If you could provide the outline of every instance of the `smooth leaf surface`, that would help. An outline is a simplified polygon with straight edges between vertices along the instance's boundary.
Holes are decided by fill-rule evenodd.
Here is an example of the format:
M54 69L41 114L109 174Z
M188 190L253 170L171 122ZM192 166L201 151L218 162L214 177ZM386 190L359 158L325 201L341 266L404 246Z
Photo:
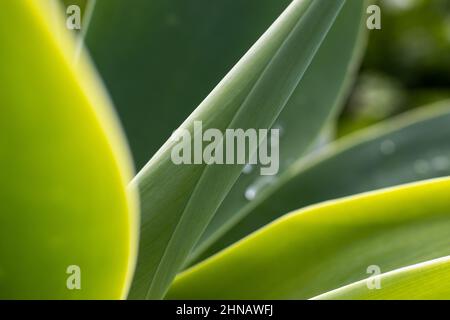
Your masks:
M56 36L55 26L65 26L61 19L56 25L52 16L55 12L47 0L3 1L0 13L0 258L0 298L9 299L117 299L126 296L134 266L137 243L137 228L136 193L131 189L127 192L125 187L132 175L131 164L121 131L112 112L112 107L85 57L74 69L72 63L74 43L67 38ZM76 284L76 275L80 276L81 290L69 290L70 284ZM79 273L69 265L79 267Z
M450 255L450 199L447 194L450 187L450 179L443 178L434 180L359 195L310 207L288 215L280 219L209 259L197 265L178 276L167 296L168 299L308 299L366 278L368 267L375 265L384 273L403 267Z
M262 31L262 22L273 16L283 2L251 1L198 1L187 8L175 1L150 1L137 1L132 8L122 1L109 0L104 1L99 0L88 37L88 45L117 103L138 163L150 155L158 141L166 137L179 121L178 117L190 110L200 96L196 93L206 94L206 89L237 57L237 52L243 52L243 45ZM352 0L346 2L330 32L327 36L303 78L300 89L295 92L273 126L281 130L279 174L314 145L325 125L333 121L340 108L350 86L365 44L365 11L366 1ZM275 179L268 177L259 178L259 167L253 167L250 173L241 175L217 212L190 258L192 262L216 237L217 231L249 205L248 198L254 188L262 189L273 183ZM125 13L136 16L134 24L122 20ZM220 19L232 19L232 25L217 19L216 10L220 11ZM143 32L151 32L152 37L141 36ZM189 55L190 59L179 58L180 54ZM192 74L201 75L186 81ZM153 19L140 16L151 14ZM124 54L130 59L122 61ZM254 20L256 11L259 21ZM139 41L139 50L134 44Z
M320 1L294 1L276 22L250 50L186 121L181 127L193 133L193 121L203 121L203 129L215 128L223 131L228 128L257 129L266 129L271 127L297 88L317 51L334 22L345 1ZM134 182L140 190L143 216L141 238L137 270L129 298L162 298L166 292L175 275L184 264L189 253L201 235L214 213L241 173L243 165L190 165L176 166L171 159L171 149L177 143L170 139L158 152L138 175ZM249 150L248 154L252 154L256 150Z
M363 51L366 36L365 15L366 1L352 0L346 2L330 31L322 44L305 74L299 87L295 92L278 118L274 127L281 129L281 139L279 143L279 151L280 165L278 175L273 177L261 176L259 166L250 167L251 172L245 172L241 176L223 202L190 257L191 262L196 258L221 235L228 231L230 222L243 215L253 204L248 201L259 201L258 197L264 189L274 184L280 175L297 159L304 155L306 151L316 146L321 132L328 128L325 126L334 123L336 115L340 109L343 100L347 95L348 88L352 81Z
M180 125L264 32L289 4L292 0L197 0L193 1L177 0L135 0L131 1L117 0L97 0L96 8L86 38L86 43L111 95L119 113L129 140L137 168L142 168L170 136L175 129Z
M379 283L379 289L375 289L365 280L332 291L314 298L316 300L420 300L446 300L450 299L450 256L403 268L384 274L376 276Z
M378 189L416 181L450 175L450 101L444 101L433 105L425 107L421 110L406 114L333 143L321 151L295 163L273 184L233 219L222 225L222 230L228 231L220 237L218 232L216 240L200 258L201 260L226 247L274 220L287 212L320 202Z

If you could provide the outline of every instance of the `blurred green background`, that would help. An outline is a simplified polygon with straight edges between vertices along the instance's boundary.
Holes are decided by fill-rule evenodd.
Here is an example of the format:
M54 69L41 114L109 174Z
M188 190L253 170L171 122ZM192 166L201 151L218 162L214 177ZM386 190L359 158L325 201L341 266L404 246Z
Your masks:
M410 109L418 107L450 97L450 0L379 0L379 4L382 11L382 30L371 30L369 43L360 73L344 111L341 116L340 122L339 135L343 135Z

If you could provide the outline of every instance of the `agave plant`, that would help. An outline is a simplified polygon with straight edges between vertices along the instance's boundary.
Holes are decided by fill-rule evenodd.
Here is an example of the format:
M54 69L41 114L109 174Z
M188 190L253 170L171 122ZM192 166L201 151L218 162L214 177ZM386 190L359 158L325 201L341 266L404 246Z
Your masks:
M125 0L74 1L85 10L83 30L71 35L65 28L60 4L44 0L7 1L0 12L0 131L1 190L0 215L0 298L88 299L450 299L450 200L448 196L450 165L450 101L443 101L397 117L333 142L332 133L357 71L367 39L366 19L368 2L356 0L230 1L201 1L189 7L175 1L140 1L131 7ZM206 164L176 165L170 155L176 142L168 137L185 114L191 112L199 95L206 94L210 82L233 63L245 45L267 26L259 21L236 20L233 31L220 36L236 12L257 12L256 17L272 18L286 6L285 10L180 126L194 135L194 122L202 121L204 128L281 129L279 173L273 177L260 177L258 168L242 164ZM168 43L159 37L158 28L171 30L181 41ZM132 154L139 168L148 157L152 157L133 179ZM68 286L73 270L82 278L75 288ZM105 83L106 90L87 54L88 50ZM130 152L119 122L123 124L130 143ZM183 34L184 30L198 31L193 35ZM168 139L153 156L164 138ZM116 116L108 91L118 112Z

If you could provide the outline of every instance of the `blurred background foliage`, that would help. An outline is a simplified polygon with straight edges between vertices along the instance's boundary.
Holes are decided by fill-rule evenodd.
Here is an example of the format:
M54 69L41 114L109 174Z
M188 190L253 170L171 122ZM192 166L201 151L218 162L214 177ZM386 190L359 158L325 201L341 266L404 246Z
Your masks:
M382 30L371 30L369 43L360 73L344 111L341 116L338 135L342 136L350 132L385 119L402 112L440 100L450 98L450 0L379 0L382 14Z
M241 0L237 1L221 0L202 0L188 1L182 0L136 1L132 4L122 0L96 0L96 9L86 37L87 46L117 108L129 140L138 170L145 164L174 131L210 92L291 1L289 0ZM450 0L378 0L382 13L382 29L371 31L367 51L359 75L339 120L336 136L344 135L413 108L450 97ZM81 4L83 9L88 0L64 0L65 4Z

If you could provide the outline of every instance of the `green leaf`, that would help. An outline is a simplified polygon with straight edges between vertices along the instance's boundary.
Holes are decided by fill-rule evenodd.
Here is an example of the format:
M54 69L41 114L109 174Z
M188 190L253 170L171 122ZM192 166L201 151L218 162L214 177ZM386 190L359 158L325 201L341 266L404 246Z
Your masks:
M203 129L214 128L223 131L228 128L255 129L265 129L270 128L293 94L344 3L343 1L316 0L318 1L294 1L278 20L252 48L184 123L181 127L193 133L193 121L203 121ZM141 238L137 270L129 298L162 298L166 292L175 275L185 262L188 255L199 238L216 210L242 171L242 165L190 165L176 166L171 159L171 149L177 143L169 140L158 152L138 175L135 180L140 190L143 216ZM249 150L252 155L255 150Z
M377 276L377 281L379 281L379 289L375 290L372 286L368 285L367 280L360 281L342 288L337 289L314 298L316 300L377 300L381 299L386 300L446 300L450 299L450 256L441 258L395 270L391 272Z
M131 6L129 1L117 0L98 0L86 39L86 43L115 103L129 140L137 168L142 168L174 131L189 115L288 5L292 0L197 0L193 1L177 0L133 0Z
M280 153L280 160L279 177L297 159L304 155L307 150L314 147L321 132L326 130L332 125L353 80L353 74L357 69L364 46L366 36L365 15L366 1L353 1L347 1L304 76L300 85L278 118L276 126L281 127L282 133L279 145ZM253 204L248 201L259 201L258 197L262 190L276 183L277 177L259 177L259 168L255 166L250 173L243 174L233 187L212 220L190 257L191 262L200 256L214 241L228 230L233 221L243 215ZM258 195L253 194L258 189ZM335 51L339 49L339 56Z
M450 175L450 125L450 101L444 101L404 115L343 139L294 164L271 186L241 212L221 227L222 234L217 232L215 241L203 254L199 260L208 257L274 220L287 212L313 204L354 194L426 179Z
M56 36L55 26L65 26L60 19L56 25L51 15L55 13L48 0L4 1L0 13L0 167L0 299L117 299L126 296L134 266L137 243L137 217L135 198L136 192L131 189L127 191L125 187L132 175L131 162L122 133L112 112L112 108L87 60L83 56L77 68L73 68L72 61L75 44L67 38ZM69 290L67 283L77 284L75 278L71 282L70 275L80 275L81 290ZM79 270L68 268L75 265Z
M450 179L441 178L433 180L355 196L314 206L289 214L209 259L184 272L177 278L167 296L170 299L307 299L369 277L368 268L375 265L384 273L407 266L450 255L450 199L447 194L450 187ZM448 277L444 279L448 287Z

